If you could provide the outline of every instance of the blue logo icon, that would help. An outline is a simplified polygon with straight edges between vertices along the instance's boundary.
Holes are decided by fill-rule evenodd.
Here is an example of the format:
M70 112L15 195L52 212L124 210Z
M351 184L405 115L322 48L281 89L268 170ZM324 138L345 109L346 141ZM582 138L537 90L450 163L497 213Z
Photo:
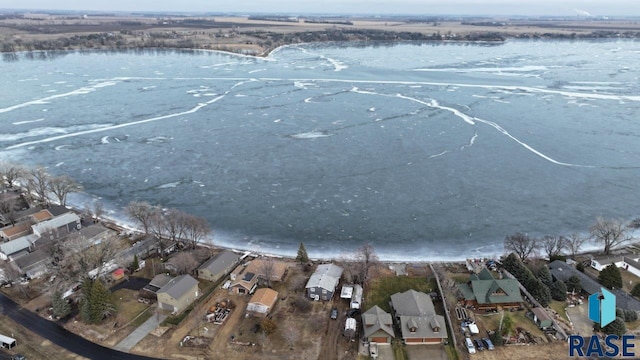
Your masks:
M590 320L600 324L601 327L604 327L615 320L616 316L616 302L614 294L604 288L601 288L601 292L592 294L588 299L588 316Z

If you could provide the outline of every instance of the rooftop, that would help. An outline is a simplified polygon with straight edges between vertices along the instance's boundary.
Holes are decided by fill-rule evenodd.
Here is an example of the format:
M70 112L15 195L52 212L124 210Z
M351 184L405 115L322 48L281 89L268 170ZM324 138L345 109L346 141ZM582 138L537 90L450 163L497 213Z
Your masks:
M217 274L227 271L228 267L238 262L241 256L228 250L223 250L222 252L213 257L208 260L198 268L199 270L206 269L213 274Z
M175 299L179 299L186 293L194 287L198 285L198 281L189 275L181 275L171 280L158 291L158 294L162 293L166 293L171 297Z

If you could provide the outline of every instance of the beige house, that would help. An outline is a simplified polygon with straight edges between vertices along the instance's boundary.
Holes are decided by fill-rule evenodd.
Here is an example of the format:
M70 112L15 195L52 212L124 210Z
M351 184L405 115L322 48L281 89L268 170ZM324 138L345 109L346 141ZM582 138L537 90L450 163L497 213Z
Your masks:
M245 270L236 276L230 287L231 292L238 294L252 294L256 289L258 285L258 278L257 274L251 272L247 272L245 267Z
M245 271L257 274L259 278L266 280L268 276L270 281L279 282L283 281L284 278L288 269L288 264L285 262L272 259L255 259L250 262L247 266Z
M236 267L240 259L240 255L234 253L228 250L224 250L207 261L197 269L198 278L214 282L225 276Z
M264 316L268 315L273 308L277 300L279 293L269 288L259 288L255 293L250 300L247 306L247 313L257 316Z
M183 275L175 278L170 281L157 292L158 305L161 309L170 311L173 313L178 313L182 311L192 303L200 294L198 286L198 281L189 275Z

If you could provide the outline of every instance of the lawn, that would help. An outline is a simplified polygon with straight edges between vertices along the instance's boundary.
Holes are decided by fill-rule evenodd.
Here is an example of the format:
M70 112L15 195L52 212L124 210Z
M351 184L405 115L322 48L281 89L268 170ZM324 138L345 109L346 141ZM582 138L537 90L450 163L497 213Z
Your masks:
M513 321L513 328L512 335L518 327L530 332L532 335L544 338L544 335L541 331L532 320L526 316L526 311L516 311L514 312L504 311L504 316L510 316ZM487 330L498 330L499 328L501 317L501 313L497 313L489 316L476 316L476 320L481 321L484 325Z
M117 305L118 311L117 313L118 319L121 325L127 324L148 307L149 305L137 302L138 296L138 292L130 289L119 289L112 294L112 298Z
M390 296L395 293L402 292L412 289L422 292L429 293L433 291L434 287L433 283L425 278L413 278L405 276L397 276L395 277L383 277L372 281L366 296L366 303L370 306L376 305L385 311L390 312Z
M620 268L621 272L623 285L623 290L629 293L631 293L631 292L633 288L636 284L640 284L640 278L628 271Z
M567 305L566 301L559 301L553 300L549 306L551 308L555 311L564 319L568 321L569 321L565 309Z

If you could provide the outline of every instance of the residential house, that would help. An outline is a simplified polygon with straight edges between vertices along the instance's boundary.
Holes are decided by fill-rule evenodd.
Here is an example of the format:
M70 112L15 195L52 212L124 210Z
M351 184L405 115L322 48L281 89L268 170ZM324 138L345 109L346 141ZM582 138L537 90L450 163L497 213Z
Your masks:
M266 280L267 276L269 277L269 281L277 282L281 282L284 278L288 269L288 265L286 262L273 259L254 259L247 264L247 272L251 272L256 274L260 279Z
M257 316L267 316L274 306L277 300L278 296L278 292L269 288L261 288L256 290L254 294L250 300L247 306L247 313Z
M14 262L19 269L20 273L31 279L37 278L49 272L47 265L51 262L51 258L48 253L44 249L40 249L16 259Z
M403 340L405 344L441 344L447 337L446 323L444 317L435 313L435 309L431 297L424 293L413 290L409 290L403 293L396 293L391 296L391 304L393 312L393 318L401 332Z
M240 255L227 250L225 250L211 258L198 268L197 272L199 278L214 282L225 276L236 267L240 259Z
M532 309L533 317L534 322L538 325L539 328L543 330L552 328L553 326L553 320L544 308L538 307L536 307Z
M80 230L81 228L81 219L76 213L68 212L58 216L32 225L32 229L34 234L41 236L44 234L52 234L58 236L63 236L73 231Z
M320 300L325 301L331 300L341 277L343 270L341 267L331 264L323 264L318 266L316 270L309 279L306 285L307 295L316 301Z
M14 225L7 226L0 229L0 240L9 241L14 240L32 233L31 221L24 221L17 223Z
M386 312L376 305L371 308L362 314L363 332L364 330L363 336L366 342L374 342L380 344L390 344L392 340L395 336L392 325L392 315Z
M562 261L556 260L549 264L548 266L554 279L565 282L566 283L569 278L574 275L580 279L582 291L589 295L600 292L601 286L595 279L582 272ZM616 307L631 310L640 311L640 301L624 291L620 289L615 289L610 291L616 296ZM572 291L572 289L568 289L568 291Z
M30 215L30 216L36 224L37 223L52 219L54 216L48 210L44 209Z
M634 257L623 256L623 263L621 267L626 270L630 272L636 276L640 277L640 264L639 259L635 258L638 255L634 255Z
M34 244L38 238L38 237L33 234L31 234L0 244L0 259L5 260L14 260L18 258L31 252L34 248Z
M155 294L163 287L173 279L174 278L166 274L157 274L150 282L150 283L144 286L143 289L147 291L151 292Z
M256 273L246 271L247 269L246 267L243 272L240 273L232 283L230 287L230 291L237 294L253 294L256 289L258 285L258 277Z
M497 310L503 308L520 308L523 304L523 299L520 290L518 281L514 279L495 279L490 270L484 268L477 274L472 274L467 284L459 284L458 288L465 306L473 307L479 310Z
M599 257L593 257L591 260L591 267L599 271L601 271L605 268L612 264L619 268L626 270L632 273L637 276L640 276L640 265L638 261L640 260L640 255L632 253L625 253L617 255L611 255Z
M200 294L198 285L198 281L189 275L181 275L171 280L157 292L158 305L160 309L168 310L175 314L181 312L193 302Z

